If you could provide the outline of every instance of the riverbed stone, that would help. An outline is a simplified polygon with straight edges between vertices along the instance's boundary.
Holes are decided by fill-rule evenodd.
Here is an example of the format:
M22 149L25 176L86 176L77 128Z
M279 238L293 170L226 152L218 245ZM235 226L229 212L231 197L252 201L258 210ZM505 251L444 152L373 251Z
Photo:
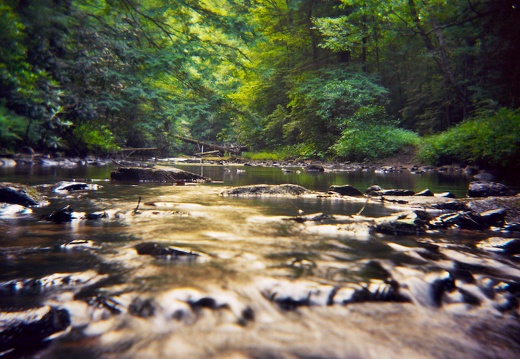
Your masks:
M364 194L360 191L354 187L350 185L333 185L329 187L329 191L335 192L343 196L360 197L362 197Z
M261 184L257 185L253 185L235 187L222 191L221 194L223 196L254 196L267 195L296 196L313 193L311 191L301 186L293 184L272 185Z
M175 168L162 168L158 169L152 168L130 167L121 167L111 172L111 181L134 182L132 183L146 182L171 183L200 182L210 181L210 179L197 174Z
M480 213L480 216L482 220L490 226L501 227L505 226L505 221L507 214L507 210L503 208L499 208L499 209L492 210Z
M175 248L164 244L151 242L147 242L138 244L134 247L139 255L150 255L157 258L174 259L194 259L200 256L198 253Z
M37 206L40 200L40 196L37 191L29 187L17 184L4 182L5 183L0 183L0 203L16 204L24 206Z
M66 330L71 324L70 316L67 310L48 306L37 308L19 312L0 313L0 327L1 331L0 340L0 352L5 353L9 351L13 354L23 352L29 352L38 348L45 340L52 335Z
M503 184L495 182L485 181L474 181L469 184L468 193L468 197L480 197L503 196L516 196L517 192Z

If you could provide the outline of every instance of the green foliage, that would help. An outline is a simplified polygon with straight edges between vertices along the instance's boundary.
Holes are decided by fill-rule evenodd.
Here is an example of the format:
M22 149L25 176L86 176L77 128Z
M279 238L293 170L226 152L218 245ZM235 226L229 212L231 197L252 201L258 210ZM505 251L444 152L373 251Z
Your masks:
M420 139L418 135L413 132L395 127L390 125L382 125L372 124L365 127L359 127L345 130L341 138L332 147L338 157L344 159L355 161L378 160L386 158L405 150L410 147L415 147L419 145Z
M109 129L104 126L97 128L92 128L92 126L86 125L80 125L74 129L74 133L75 137L82 141L77 145L84 146L90 153L106 153L118 149L119 147L116 142L114 136Z
M16 114L9 110L5 107L5 103L0 103L0 142L4 148L11 150L13 149L15 144L20 143L27 127L28 123L27 119L21 116L17 116Z
M494 114L484 113L462 123L443 133L425 138L419 153L420 159L435 164L448 164L452 163L473 164L502 168L510 166L520 168L520 109L513 110L502 108Z

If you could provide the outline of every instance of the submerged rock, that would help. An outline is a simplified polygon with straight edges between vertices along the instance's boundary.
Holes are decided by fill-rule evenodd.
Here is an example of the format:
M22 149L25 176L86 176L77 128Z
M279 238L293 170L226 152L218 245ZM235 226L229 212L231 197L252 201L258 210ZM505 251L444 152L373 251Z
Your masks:
M50 336L65 330L70 326L71 322L70 316L67 310L48 306L38 308L20 312L0 312L0 353L4 354L10 352L20 354L24 352L26 353L39 348Z
M248 196L271 195L285 195L296 196L313 193L311 191L301 186L292 184L272 185L261 184L259 185L255 185L235 187L222 191L221 194L223 196Z
M468 197L480 197L503 196L516 196L517 192L504 185L500 183L493 182L487 181L474 181L469 184L468 193Z
M63 181L65 182L60 182L56 188L55 187L54 192L61 193L59 192L64 192L68 193L70 192L81 191L96 190L102 187L96 184L89 184L81 182L67 182Z
M434 196L434 194L431 190L427 189L424 190L419 192L414 195L417 196L425 196L430 197Z
M22 185L10 183L0 183L0 203L16 204L24 206L37 206L40 200L39 195L36 191Z
M186 171L175 168L167 168L159 169L136 167L121 167L116 170L111 172L111 180L115 181L134 182L148 182L171 183L177 183L205 181L209 181L208 178Z
M150 255L158 258L175 259L195 259L201 255L195 252L182 250L168 246L163 244L150 242L145 243L140 243L134 247L139 255Z

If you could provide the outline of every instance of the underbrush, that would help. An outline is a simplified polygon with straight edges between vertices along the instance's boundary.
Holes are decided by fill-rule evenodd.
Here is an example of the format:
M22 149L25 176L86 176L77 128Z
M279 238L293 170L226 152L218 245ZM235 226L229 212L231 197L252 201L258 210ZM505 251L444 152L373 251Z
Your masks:
M424 138L418 154L419 160L437 165L450 163L473 164L497 169L514 168L520 168L520 109L514 110L503 108L494 114L483 114L462 123L443 133Z
M364 128L355 128L344 131L342 137L336 142L332 148L337 157L353 161L368 161L385 159L398 153L409 150L410 148L417 147L420 143L420 137L414 132L387 125L371 125Z

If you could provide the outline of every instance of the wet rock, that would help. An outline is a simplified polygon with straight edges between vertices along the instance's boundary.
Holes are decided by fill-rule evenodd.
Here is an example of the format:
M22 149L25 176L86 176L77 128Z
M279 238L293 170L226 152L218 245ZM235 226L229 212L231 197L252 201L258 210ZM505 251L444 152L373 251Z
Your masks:
M303 169L307 172L324 172L324 170L325 170L323 166L315 164L311 164L309 165L308 165Z
M132 182L136 183L141 182L177 183L206 181L210 180L205 177L186 171L174 168L163 169L159 169L135 167L121 167L116 170L111 172L111 180L115 181Z
M424 190L419 192L414 195L417 196L426 196L430 197L435 195L434 194L431 190L427 189Z
M401 189L383 189L377 193L378 195L391 196L414 196L415 194L415 192L411 190Z
M236 187L221 192L221 196L247 196L270 195L283 195L297 196L305 194L309 194L313 192L301 186L292 184L270 185L261 184L259 185L255 185Z
M379 191L383 190L382 189L379 185L375 184L367 188L367 190L365 192L366 194L374 196L377 196Z
M103 212L95 212L87 214L85 218L88 220L94 220L107 219L111 216L105 211L101 211Z
M156 311L156 305L153 300L149 298L145 299L138 297L136 297L129 306L128 310L130 314L143 318L146 318L154 316Z
M64 182L66 181L59 183L57 187L53 191L58 193L63 192L70 192L81 191L96 190L100 188L100 186L96 184L91 184L80 182Z
M458 201L452 201L448 202L433 203L430 208L445 211L464 211L468 210L468 207L466 203Z
M462 229L473 230L483 230L491 228L486 219L481 217L478 213L468 211L466 212L461 212L445 214L440 216L436 218L430 223L429 228L432 229L446 229L451 227L456 226Z
M503 229L504 231L513 232L520 232L520 223L508 223Z
M184 259L186 260L195 259L201 255L197 253L174 248L163 244L150 242L140 243L134 247L139 255L150 255L158 258L167 259Z
M469 184L468 197L480 197L503 196L513 196L517 194L517 192L504 185L500 183L493 182L487 181L474 181Z
M22 353L27 353L39 349L42 345L50 336L63 331L67 329L71 323L70 316L67 310L48 306L33 309L22 312L4 312L0 313L0 353L5 354L9 352L16 356Z
M411 196L415 195L415 192L410 190L402 189L383 189L379 186L377 185L373 185L369 187L368 187L365 193L371 196Z
M22 185L10 183L0 183L0 203L16 204L24 206L37 206L39 203L40 197L38 193L34 190Z
M337 185L333 185L329 187L329 191L335 192L343 196L360 197L362 197L364 194L360 191L354 187L350 185L343 185L339 186Z
M462 229L475 230L484 230L489 228L490 226L485 219L478 214L473 212L461 212L456 218L457 226Z
M484 212L480 213L481 218L487 225L497 227L502 227L505 225L505 221L507 214L507 213L506 209L502 208L498 209L497 209Z
M74 211L70 205L66 206L53 212L45 217L45 220L48 221L56 223L65 223L70 222L73 220L78 219L80 218L80 214L74 212Z
M334 222L335 218L331 215L329 215L322 213L317 213L319 214L314 214L306 216L298 216L285 219L295 221L299 223L302 223L310 221L311 222L318 222L322 223L327 222Z
M451 198L456 198L456 197L453 193L449 192L441 192L443 193L439 193L435 194L436 197Z
M393 217L389 219L384 219L380 221L374 227L376 232L386 234L399 236L408 235L418 235L424 233L426 228L425 226L428 220L421 215L414 212L410 212L397 217Z

